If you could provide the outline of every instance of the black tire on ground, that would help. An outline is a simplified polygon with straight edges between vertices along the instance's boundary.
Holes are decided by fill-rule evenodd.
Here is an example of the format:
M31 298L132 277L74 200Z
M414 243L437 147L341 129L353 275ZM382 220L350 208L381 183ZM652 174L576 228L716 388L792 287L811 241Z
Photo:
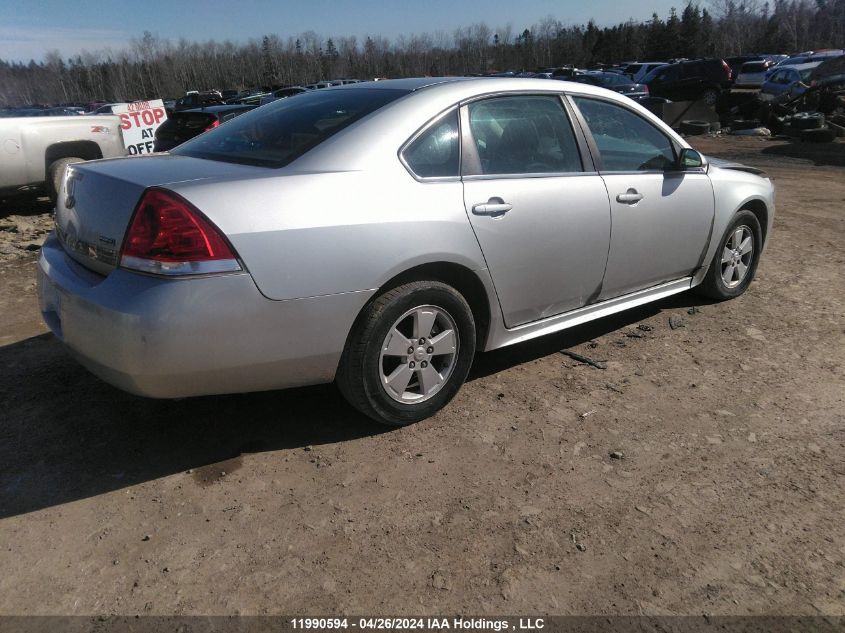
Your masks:
M67 166L75 163L84 162L84 159L77 157L65 157L55 161L49 166L47 183L48 193L51 200L55 203L57 200Z
M732 121L730 125L731 129L735 130L739 130L754 129L762 126L761 121L756 119L738 119Z
M753 279L756 272L762 246L762 230L755 214L744 208L737 213L725 232L720 241L703 282L694 289L696 293L717 300L725 300L734 298L744 293ZM747 271L739 284L732 288L728 287L722 276L722 264L723 252L731 237L740 227L746 227L750 230L753 240L753 247L752 258L749 263Z
M345 399L360 412L381 423L393 426L407 425L432 416L452 399L465 381L475 354L476 331L473 313L463 296L450 286L437 281L418 281L399 286L383 293L367 306L357 320L349 336L339 365L336 382ZM453 369L438 391L420 403L402 403L393 398L382 383L383 362L381 356L382 346L398 320L409 311L421 306L432 306L447 313L454 322L458 337L457 353L453 359Z
M836 134L833 130L826 126L825 127L813 129L805 129L801 131L800 139L802 142L819 143L833 142L836 138Z
M711 129L711 125L709 122L696 120L685 120L681 122L681 132L688 135L699 135L708 133Z
M794 129L803 130L812 130L824 127L824 116L820 114L816 115L803 117L794 117L791 124Z

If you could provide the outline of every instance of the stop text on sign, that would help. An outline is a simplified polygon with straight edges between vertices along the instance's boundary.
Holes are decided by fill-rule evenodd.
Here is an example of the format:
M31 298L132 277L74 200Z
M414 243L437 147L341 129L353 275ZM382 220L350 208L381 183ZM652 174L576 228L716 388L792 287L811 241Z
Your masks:
M140 101L114 107L113 112L120 116L124 143L129 155L152 153L154 145L155 131L168 116L161 99L149 101Z

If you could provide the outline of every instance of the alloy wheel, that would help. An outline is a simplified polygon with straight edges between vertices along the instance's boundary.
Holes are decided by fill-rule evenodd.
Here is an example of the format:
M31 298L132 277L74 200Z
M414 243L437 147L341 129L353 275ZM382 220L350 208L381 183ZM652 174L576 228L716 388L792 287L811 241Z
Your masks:
M747 275L753 259L753 246L754 242L752 230L747 225L740 225L729 235L723 247L721 262L721 275L724 285L730 289L739 286Z
M446 384L454 371L460 343L457 326L450 314L443 309L432 305L426 305L413 308L404 313L391 327L382 343L379 364L381 375L381 383L387 394L394 400L403 404L416 404L430 399Z

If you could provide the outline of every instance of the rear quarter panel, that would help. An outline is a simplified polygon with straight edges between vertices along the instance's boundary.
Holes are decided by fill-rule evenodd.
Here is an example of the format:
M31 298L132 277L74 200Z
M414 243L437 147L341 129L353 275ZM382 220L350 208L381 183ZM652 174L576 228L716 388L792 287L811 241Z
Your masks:
M463 208L462 184L458 181L421 183L412 178L397 159L393 169L319 173L298 173L243 182L185 183L172 187L210 217L225 232L264 295L277 301L378 288L392 277L418 264L441 261L454 262L475 271L484 267L484 260Z

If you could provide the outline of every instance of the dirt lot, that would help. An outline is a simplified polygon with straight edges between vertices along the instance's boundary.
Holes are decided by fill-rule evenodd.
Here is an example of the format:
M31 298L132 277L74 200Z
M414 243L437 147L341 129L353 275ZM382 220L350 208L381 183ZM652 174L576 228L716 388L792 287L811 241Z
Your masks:
M34 255L8 237L0 277L0 614L531 613L584 614L845 614L845 160L845 144L821 150L755 138L706 138L694 142L704 152L766 168L779 186L776 229L750 292L731 303L708 304L689 294L526 345L479 356L470 381L447 410L416 426L387 432L353 413L330 386L284 392L159 402L128 396L100 382L72 361L40 322L34 291ZM0 224L50 226L38 204L23 216L0 217ZM608 363L606 371L580 364L557 352L564 347Z

